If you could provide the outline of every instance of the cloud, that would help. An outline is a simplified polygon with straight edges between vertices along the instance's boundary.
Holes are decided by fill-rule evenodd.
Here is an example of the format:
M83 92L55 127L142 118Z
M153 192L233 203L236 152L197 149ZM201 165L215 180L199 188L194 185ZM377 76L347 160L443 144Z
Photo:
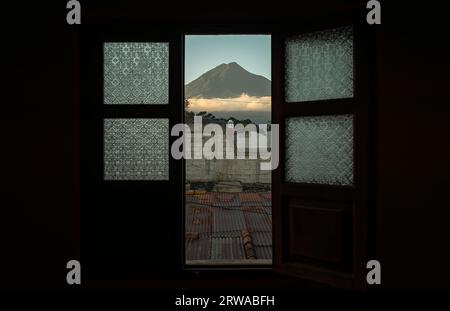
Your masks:
M215 98L211 99L199 98L189 98L190 106L190 110L194 112L206 111L210 112L219 111L271 111L271 96L258 97L252 96L248 96L247 94L243 94L239 97L235 98Z

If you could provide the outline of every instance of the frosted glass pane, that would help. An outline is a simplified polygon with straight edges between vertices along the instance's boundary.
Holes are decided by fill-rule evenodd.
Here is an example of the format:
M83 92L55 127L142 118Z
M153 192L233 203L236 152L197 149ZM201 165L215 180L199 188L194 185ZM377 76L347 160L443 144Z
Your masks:
M337 115L335 116L320 116L288 118L286 121L286 166L285 170L286 181L291 182L314 183L336 185L353 185L353 115Z
M349 98L353 97L353 27L344 27L325 31L305 34L288 39L285 44L286 51L285 66L285 92L286 102L297 102L343 98Z
M168 119L104 119L104 180L169 180L169 124Z
M104 43L104 104L168 104L169 57L169 43Z

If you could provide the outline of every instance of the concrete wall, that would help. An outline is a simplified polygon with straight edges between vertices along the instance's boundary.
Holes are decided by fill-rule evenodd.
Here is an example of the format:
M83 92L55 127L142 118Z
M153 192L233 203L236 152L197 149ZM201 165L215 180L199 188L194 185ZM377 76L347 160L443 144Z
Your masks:
M222 160L191 159L193 160L186 160L186 181L239 181L243 183L271 183L271 175L272 171L264 171L260 170L260 164L261 160L246 159L242 160L235 159L229 160L226 159Z
M204 159L186 159L186 181L239 181L243 183L271 183L271 175L272 171L262 170L260 168L260 162L267 162L267 160L255 159L249 159L249 150L247 147L246 152L246 159L214 159L210 160ZM199 151L203 146L204 142L210 138L203 137L203 143L199 140L192 139L191 146L192 154L194 154L195 150ZM226 146L233 148L231 144L226 145L226 135L224 135L224 145L223 149L225 153ZM250 150L250 155L256 151Z

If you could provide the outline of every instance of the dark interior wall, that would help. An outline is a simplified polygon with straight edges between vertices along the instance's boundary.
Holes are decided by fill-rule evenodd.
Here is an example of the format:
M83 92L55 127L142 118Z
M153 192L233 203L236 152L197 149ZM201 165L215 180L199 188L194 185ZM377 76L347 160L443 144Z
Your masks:
M79 98L77 30L65 24L65 5L57 8L48 3L31 2L26 4L6 4L2 11L6 17L1 19L2 39L2 73L2 103L1 123L2 140L1 149L2 165L0 234L0 288L34 288L63 287L66 273L65 268L68 258L77 258L79 254L80 219L79 198Z
M382 264L385 286L396 288L423 288L450 287L450 248L446 246L449 242L450 232L448 222L450 214L449 185L449 140L449 103L446 93L449 83L449 45L444 29L447 28L442 7L423 4L415 6L383 7L383 21L377 40L376 164L377 252Z
M3 77L6 87L1 123L3 140L2 157L4 166L1 191L1 264L2 286L10 287L53 288L65 288L66 260L80 257L79 156L79 135L80 129L79 114L79 34L76 26L68 26L65 22L65 4L34 3L24 8L6 8L3 23L5 50ZM448 84L449 46L444 31L445 27L444 10L438 7L390 6L382 4L382 25L377 27L376 53L375 178L376 256L382 263L383 288L430 288L449 287L450 273L448 239L450 232L448 224L450 201L447 194L449 187L449 133L447 88ZM247 20L301 18L341 13L361 5L361 1L295 1L295 5L278 3L275 7L252 2L184 3L174 11L172 3L156 9L149 1L125 1L120 4L110 1L90 1L82 4L83 19L172 20L183 23L211 20ZM185 281L186 286L195 286L195 282ZM169 282L166 286L177 286Z

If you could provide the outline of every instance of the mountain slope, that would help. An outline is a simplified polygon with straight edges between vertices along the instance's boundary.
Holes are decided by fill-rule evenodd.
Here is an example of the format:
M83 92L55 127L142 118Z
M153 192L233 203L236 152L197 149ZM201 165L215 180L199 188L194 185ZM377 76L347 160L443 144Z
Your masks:
M222 64L212 69L185 86L185 97L188 98L192 97L205 98L230 98L239 97L243 92L250 96L271 96L271 81L262 76L253 74L249 72L234 62L227 64Z

